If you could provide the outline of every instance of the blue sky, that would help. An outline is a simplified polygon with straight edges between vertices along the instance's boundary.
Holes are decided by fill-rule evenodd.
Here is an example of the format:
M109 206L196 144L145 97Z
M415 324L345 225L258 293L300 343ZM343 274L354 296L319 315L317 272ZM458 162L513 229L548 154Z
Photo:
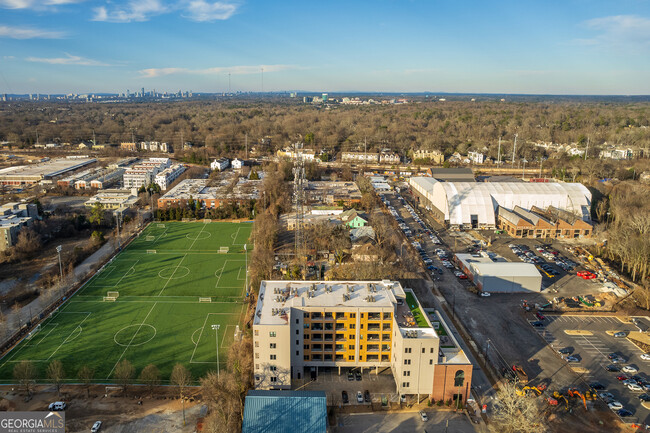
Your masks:
M650 0L485 1L423 0L325 1L145 0L0 0L0 93L70 93L134 91L143 87L160 91L192 90L196 92L227 92L229 72L233 91L259 91L263 91L300 90L331 92L359 91L575 94L650 94Z

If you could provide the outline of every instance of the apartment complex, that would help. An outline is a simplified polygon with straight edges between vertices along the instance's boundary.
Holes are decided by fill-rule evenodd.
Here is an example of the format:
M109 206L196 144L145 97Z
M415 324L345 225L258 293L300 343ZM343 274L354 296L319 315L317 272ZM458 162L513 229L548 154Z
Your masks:
M312 205L323 205L321 204L332 205L342 203L347 206L352 206L353 204L361 202L362 195L358 187L355 182L313 181L309 181L305 188L305 193L307 198L307 202Z
M379 161L379 153L354 152L342 152L341 157L342 162L361 163L372 163L377 164Z
M185 171L185 167L181 164L177 164L165 169L161 172L156 175L154 181L163 191L168 189L171 184Z
M297 159L297 153L295 149L291 147L286 148L281 150L278 150L276 154L278 158ZM316 158L315 151L312 149L308 149L306 148L301 150L301 158L306 161L314 161Z
M261 180L250 180L240 177L235 172L225 172L229 174L218 180L216 179L211 180L203 179L186 179L182 181L158 199L158 206L162 208L170 206L180 206L192 199L205 208L216 208L227 202L234 202L241 203L259 198L259 188L261 184Z
M468 154L468 158L472 163L479 164L483 164L485 159L485 155L484 154L479 152L469 151Z
M125 188L141 188L142 186L146 187L152 183L158 173L172 166L169 158L149 158L149 160L144 161L139 164L134 165L125 171L123 178L123 183Z
M229 167L230 165L230 159L223 157L222 158L213 160L210 165L211 170L215 170L222 171Z
M254 381L257 389L291 389L292 379L300 379L314 367L339 368L356 368L377 370L390 367L395 379L398 394L428 395L435 399L467 398L471 383L472 365L448 330L439 335L436 329L447 329L438 313L432 313L433 320L429 319L412 291L403 289L399 282L383 280L379 281L262 281L253 324L254 342Z
M33 221L38 215L37 206L34 204L8 203L0 207L0 251L4 250L16 244L19 232L23 227L31 225Z
M418 160L427 159L436 164L442 164L444 161L444 154L437 150L431 150L419 149L413 151L413 160Z

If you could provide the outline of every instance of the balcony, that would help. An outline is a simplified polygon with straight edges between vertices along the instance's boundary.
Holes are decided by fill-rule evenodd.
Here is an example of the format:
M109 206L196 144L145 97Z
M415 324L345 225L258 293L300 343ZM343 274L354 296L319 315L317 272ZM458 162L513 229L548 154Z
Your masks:
M368 320L381 320L381 313L368 313Z
M379 352L379 345L374 344L371 344L367 345L367 352Z
M322 331L323 329L323 325L321 324L316 324L312 323L311 328L313 330L318 331Z
M381 326L378 324L369 324L367 329L369 330L367 331L381 331Z
M330 331L334 330L334 325L331 323L327 323L324 325L324 329Z
M330 342L334 341L333 334L325 334L324 339L324 341L328 341Z
M380 341L379 335L377 334L368 334L367 337L367 341Z

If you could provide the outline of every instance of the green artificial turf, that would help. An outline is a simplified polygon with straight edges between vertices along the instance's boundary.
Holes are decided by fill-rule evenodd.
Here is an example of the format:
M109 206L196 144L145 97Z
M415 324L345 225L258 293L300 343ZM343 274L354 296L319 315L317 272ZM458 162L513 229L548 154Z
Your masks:
M90 280L87 284L41 325L41 329L30 338L26 339L0 360L0 383L15 383L12 370L18 361L31 360L37 368L39 381L45 381L47 364L56 359L61 360L65 369L67 382L77 382L77 372L85 364L95 369L95 383L113 383L114 366L122 359L128 359L136 367L136 375L149 363L155 364L160 370L163 383L168 380L173 366L178 362L188 366L195 379L217 367L216 334L211 325L219 324L219 360L222 368L237 325L242 326L245 290L245 258L243 245L248 242L252 223L198 223L165 222L163 226L152 223L126 248ZM120 293L116 301L105 301L104 297L115 291ZM229 253L219 253L220 247L228 246ZM199 298L209 298L212 302L199 302Z
M418 327L424 328L428 328L430 327L426 320L426 319L421 311L415 298L412 293L407 291L406 294L406 301L413 315Z

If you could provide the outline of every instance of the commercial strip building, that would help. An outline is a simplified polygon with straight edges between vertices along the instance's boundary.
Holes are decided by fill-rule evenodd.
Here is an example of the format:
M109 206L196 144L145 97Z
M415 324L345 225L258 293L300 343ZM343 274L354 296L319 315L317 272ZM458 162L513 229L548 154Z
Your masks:
M551 206L545 210L533 206L532 211L528 211L516 205L512 211L498 206L497 213L498 218L497 227L513 237L520 238L537 238L546 239L591 237L593 229L591 224L566 211L561 211Z
M493 229L497 227L497 208L513 209L517 206L524 209L546 209L550 207L563 210L585 221L590 221L591 194L586 187L578 183L550 183L504 182L443 182L427 177L413 177L408 180L411 189L422 206L431 211L435 219L451 227L462 228L476 228Z
M34 219L38 217L38 212L36 204L10 203L0 206L0 252L16 244L19 232L23 227L31 225Z
M301 379L314 368L348 368L369 369L376 372L384 368L390 368L396 381L396 392L402 395L427 395L437 400L460 399L465 402L471 386L472 366L439 314L433 313L430 321L412 290L403 288L398 281L262 281L253 323L254 355L254 381L256 389L291 389L292 380Z
M495 293L540 292L542 283L542 276L534 265L530 263L516 262L509 262L504 259L498 260L494 260L484 253L476 254L465 254L459 253L455 255L454 260L459 267L477 287L480 291Z
M98 193L83 204L87 207L92 207L99 203L105 208L103 209L114 210L125 209L134 206L138 200L137 191L133 190L119 189L106 189Z
M286 391L264 390L252 390L247 393L245 400L242 427L242 433L327 433L327 399L324 391Z
M104 189L114 185L122 180L125 169L119 168L112 171L110 171L90 181L90 187L97 189Z
M347 206L352 206L353 204L361 202L362 195L358 187L355 182L343 182L321 181L308 181L305 190L306 197L309 204L321 204L332 205L342 203Z
M170 185L186 170L184 165L181 164L177 164L165 169L156 175L154 181L163 191L167 190Z
M188 202L191 199L199 203L205 208L216 208L229 201L240 203L251 200L258 199L261 180L249 180L234 173L218 181L205 179L185 179L158 199L158 207L178 206Z
M24 185L35 184L41 182L52 182L65 174L89 165L95 163L97 160L93 158L60 158L32 165L8 167L0 170L0 184L9 185Z

